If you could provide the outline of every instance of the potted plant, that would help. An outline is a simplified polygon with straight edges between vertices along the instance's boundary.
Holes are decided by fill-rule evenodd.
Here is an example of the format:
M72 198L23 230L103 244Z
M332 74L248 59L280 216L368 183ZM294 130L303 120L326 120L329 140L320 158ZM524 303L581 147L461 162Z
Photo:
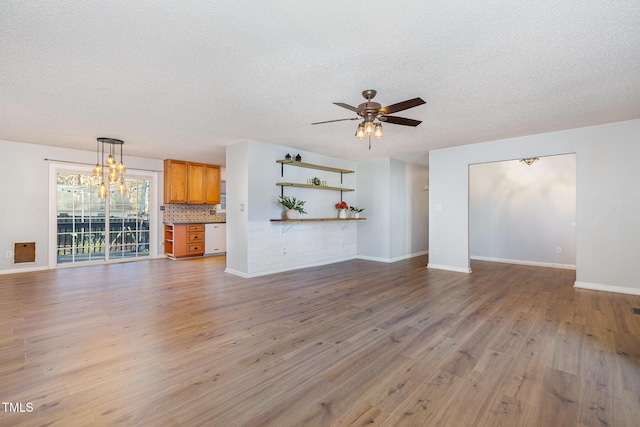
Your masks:
M359 218L362 211L364 211L364 208L359 208L356 206L352 206L351 205L350 210L353 214L353 218Z
M305 201L294 198L296 197L282 196L278 196L278 203L288 209L285 212L285 217L288 219L294 219L298 218L300 214L305 214L307 213L304 208Z
M347 211L349 208L348 204L345 201L341 201L335 205L336 209L338 209L338 218L347 218Z

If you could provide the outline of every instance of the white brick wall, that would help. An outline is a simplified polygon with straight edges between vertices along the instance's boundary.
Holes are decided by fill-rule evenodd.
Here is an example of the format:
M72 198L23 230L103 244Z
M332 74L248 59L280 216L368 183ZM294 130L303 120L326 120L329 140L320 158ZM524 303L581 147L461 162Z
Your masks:
M357 254L357 221L289 222L282 223L266 221L253 221L248 223L250 238L248 252L249 263L248 268L250 277L257 276L295 269L331 263L355 258Z

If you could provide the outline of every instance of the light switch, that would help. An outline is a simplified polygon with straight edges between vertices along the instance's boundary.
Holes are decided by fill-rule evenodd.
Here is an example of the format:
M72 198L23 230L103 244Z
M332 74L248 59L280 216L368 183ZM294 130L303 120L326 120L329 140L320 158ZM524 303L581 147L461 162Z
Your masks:
M240 211L244 211L245 210L245 206L244 203L241 203L240 206Z

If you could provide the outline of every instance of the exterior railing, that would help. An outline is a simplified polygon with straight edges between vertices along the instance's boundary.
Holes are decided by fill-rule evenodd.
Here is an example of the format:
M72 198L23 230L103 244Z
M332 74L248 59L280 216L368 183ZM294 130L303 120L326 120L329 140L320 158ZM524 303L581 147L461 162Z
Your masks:
M148 250L149 238L149 220L134 218L120 218L114 217L110 219L110 234L108 240L106 234L105 217L57 217L57 251L58 257L66 255L77 254L104 253L107 245L110 251L133 251Z

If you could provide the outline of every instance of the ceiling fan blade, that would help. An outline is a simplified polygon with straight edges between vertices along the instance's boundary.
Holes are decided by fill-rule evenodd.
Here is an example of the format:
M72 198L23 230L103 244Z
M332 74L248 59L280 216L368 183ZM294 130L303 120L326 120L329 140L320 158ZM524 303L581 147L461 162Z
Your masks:
M388 123L400 125L411 126L415 127L419 125L422 121L407 118L391 116L383 116L379 119L384 123Z
M334 103L334 104L342 107L355 112L358 112L358 108L344 103Z
M356 118L341 119L325 121L319 122L311 123L312 125L328 123L343 121L359 120L362 118L358 117L354 117Z
M412 99L401 102L384 107L379 110L380 113L384 115L391 114L421 105L427 103L422 99L418 97Z

